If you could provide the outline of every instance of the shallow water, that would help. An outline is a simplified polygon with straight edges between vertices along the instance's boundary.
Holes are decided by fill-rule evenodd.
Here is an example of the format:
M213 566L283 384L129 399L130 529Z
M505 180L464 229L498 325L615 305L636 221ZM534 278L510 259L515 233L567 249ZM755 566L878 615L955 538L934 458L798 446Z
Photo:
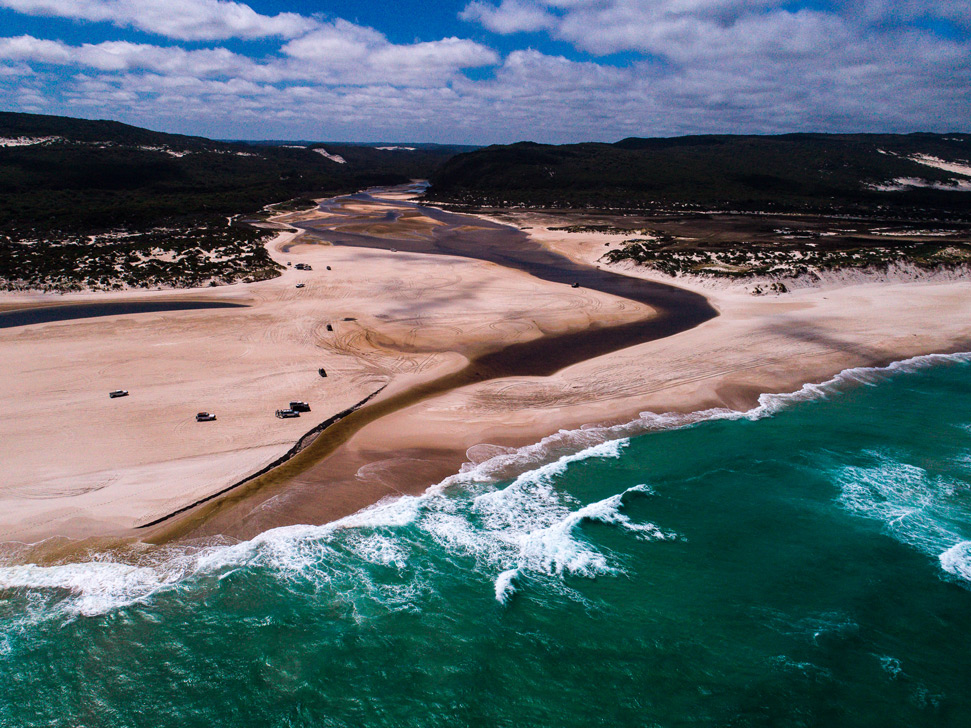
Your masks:
M204 309L234 308L245 307L244 304L210 301L162 301L117 301L46 306L13 310L0 313L0 328L8 328L69 320L121 315Z
M385 203L364 192L347 197L333 198L322 203L320 207L338 216L337 224L333 218L297 222L293 225L335 245L463 257L490 262L525 272L541 280L582 287L644 304L654 311L649 318L611 326L596 326L582 330L547 336L475 355L479 378L501 376L547 376L569 365L644 342L666 337L695 327L717 316L717 312L703 295L677 287L624 275L595 266L582 264L546 248L515 227L406 202L394 202L395 206L410 206L439 223L430 235L389 237L341 231L340 216L355 223L356 231L362 221L374 223L386 221ZM347 212L342 206L349 201L366 202L372 207L369 213Z
M0 568L0 725L169 726L409 726L500 725L965 726L971 724L971 388L970 357L927 357L885 370L858 370L795 395L766 397L750 414L715 411L692 417L646 418L633 428L565 434L539 447L486 462L422 497L382 504L333 525L278 528L245 543L148 553L137 566L113 562ZM545 459L514 480L491 480L508 459L526 459L542 452ZM617 439L618 434L652 428L658 431Z

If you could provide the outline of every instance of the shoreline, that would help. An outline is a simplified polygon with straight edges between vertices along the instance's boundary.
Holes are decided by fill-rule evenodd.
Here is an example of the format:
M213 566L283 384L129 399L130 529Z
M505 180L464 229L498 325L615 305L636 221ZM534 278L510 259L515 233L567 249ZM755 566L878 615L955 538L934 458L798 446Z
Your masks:
M748 410L761 394L796 390L807 381L818 381L855 366L885 364L925 353L971 350L971 329L960 324L971 312L966 281L947 283L880 284L798 292L779 297L759 297L727 291L698 290L722 315L691 330L578 362L547 376L516 376L463 385L413 403L364 424L322 462L313 463L291 478L277 472L268 487L239 497L216 498L217 512L199 520L188 514L176 518L177 528L147 528L141 535L124 528L91 536L160 542L170 538L247 537L272 527L299 522L331 522L389 496L419 493L459 471L464 464L481 462L484 454L534 445L563 428L631 423L644 412L695 412L716 407ZM287 256L314 254L323 261L343 260L368 265L368 275L388 275L387 264L415 269L415 284L427 291L429 276L441 277L444 270L460 269L477 280L488 273L500 287L485 300L482 312L504 310L499 319L521 342L566 325L568 331L589 326L594 321L583 309L596 299L598 317L621 322L644 314L623 303L584 292L585 307L562 306L580 293L553 289L555 304L548 312L534 306L522 311L546 316L538 329L524 330L505 285L532 292L550 287L496 266L417 253L377 251L296 243ZM468 358L421 351L447 321L463 320L455 307L430 320L421 318L445 305L449 291L464 291L463 276L451 276L440 297L419 296L405 307L424 324L401 339L401 325L372 315L362 336L370 348L346 350L353 360L386 355L372 337L390 335L392 344L407 344L408 354L399 346L394 356L426 361L413 373L398 371L366 381L391 385L375 404L467 367ZM587 265L584 248L567 239L549 247ZM459 344L468 347L493 338L495 329L488 327L460 335ZM232 287L248 296L265 283ZM337 300L359 284L341 281ZM948 324L930 331L927 321L943 318ZM192 290L173 289L168 295L185 295ZM210 296L230 287L203 290ZM282 232L273 250L280 255ZM242 479L251 480L255 467Z
M284 454L261 469L228 486L222 490L206 496L177 510L162 516L150 522L135 526L134 530L141 530L157 526L186 512L219 498L229 492L236 489L269 473L287 462L313 443L314 439L325 430L356 411L380 394L385 387L383 386L345 410L330 417L312 428L301 436L293 446Z
M55 569L60 566L85 565L86 561L71 560L82 554L94 558L95 563L126 568L142 564L151 569L162 569L169 559L205 557L212 549L231 549L257 541L278 530L284 532L291 528L326 529L365 527L370 523L369 514L397 508L402 497L434 497L445 489L471 481L490 482L509 480L544 467L562 457L572 457L602 445L647 435L721 420L758 419L769 417L794 406L853 391L856 387L874 385L893 377L953 363L971 363L970 350L948 353L928 353L879 365L847 368L819 382L808 382L789 392L764 392L756 397L754 406L744 409L714 408L681 412L645 413L631 421L594 427L560 431L535 442L494 454L476 462L467 462L462 468L415 494L403 493L382 498L339 518L316 524L280 524L247 538L200 538L166 541L152 546L151 542L140 547L130 539L89 539L77 540L55 536L33 544L12 542L0 542L0 567L28 566Z
M390 258L386 252L355 250L348 251L303 244L292 245L293 233L284 232L272 240L271 251L278 262L283 263L290 257L312 261L322 269L321 261L338 264L343 259L347 270L361 269L364 285L363 289L352 281L345 283L346 274L340 277L336 291L332 282L323 280L307 289L313 297L302 305L312 318L306 322L312 325L300 342L304 349L319 350L323 347L324 359L307 363L307 371L313 371L312 380L317 387L338 384L348 405L362 397L351 398L358 392L362 395L368 394L377 386L392 385L389 393L436 379L462 367L467 360L464 356L452 352L450 345L443 351L436 340L433 346L419 345L422 339L437 339L435 327L431 325L427 333L411 328L406 337L402 337L402 326L413 327L412 317L386 322L387 316L378 311L387 304L387 279L397 288L400 270L386 270ZM130 467L120 472L121 477L136 480L121 493L111 482L118 477L109 471L108 479L93 484L93 488L86 486L83 470L80 479L70 473L54 473L56 479L51 485L59 492L54 499L34 483L41 461L32 467L30 461L25 461L23 455L33 453L32 458L42 458L44 454L32 445L50 437L49 423L41 421L33 408L34 417L28 417L26 410L19 414L25 419L35 420L36 436L23 432L23 426L8 422L12 437L6 439L6 451L15 466L20 462L21 486L14 481L14 493L24 492L26 496L14 500L20 507L40 513L46 512L56 516L52 528L37 520L32 527L29 519L17 518L17 514L10 514L4 524L0 518L0 532L2 540L34 540L53 534L74 538L112 536L124 537L135 526L152 520L152 511L165 515L181 508L188 502L207 499L211 494L250 476L275 460L280 452L273 443L279 440L288 448L306 433L290 420L280 427L281 434L270 438L251 432L245 437L237 426L238 439L224 437L221 458L233 457L234 467L213 482L212 475L196 476L193 490L184 492L170 507L145 511L151 501L158 499L151 490L154 483L167 481L166 470L181 478L186 477L180 471L189 468L198 473L198 456L194 460L179 459L179 453L171 453L162 463L157 460L158 447L152 448L153 435L143 430L125 443L133 450L141 449L140 457L152 464L150 469L134 470ZM480 306L485 316L471 314L476 324L454 342L460 350L474 351L482 347L481 342L507 342L528 341L547 332L581 330L588 328L590 320L581 307L561 312L564 296L561 288L537 287L534 280L526 276L512 275L501 267L488 266L484 271L480 262L467 260L443 262L429 256L412 256L404 262L397 255L394 262L399 269L402 264L413 269L412 284L424 285L433 269L438 273L443 269L466 271L474 277L500 291L501 295L491 294L484 298ZM190 357L205 348L225 349L225 344L213 341L207 333L237 339L239 335L231 321L215 330L215 318L200 327L201 318L196 316L194 322L181 315L168 317L174 322L182 325L181 331L192 331L203 338L199 343L183 341L181 335L170 341L163 335L161 342L154 327L163 321L157 318L117 316L71 322L59 322L7 332L9 339L33 339L53 348L55 357L64 361L65 376L72 376L77 363L59 344L51 342L50 332L73 338L92 329L89 339L92 343L82 348L88 352L102 345L106 338L117 339L113 332L119 327L144 332L140 341L116 354L126 366L131 357L141 358L147 346L172 346ZM277 309L279 326L290 326L295 313L296 299L289 289L293 287L294 279L303 274L289 267L279 279L241 286L210 288L200 290L172 289L162 292L152 291L112 294L98 292L58 296L57 303L82 303L92 299L97 300L153 299L161 293L167 297L210 297L238 301L243 300L251 306L234 317L241 324L261 316L265 318L267 293L278 299L287 290ZM602 321L620 322L643 316L643 311L626 303L600 300L597 307ZM84 517L83 522L75 518L69 524L51 501L66 502L92 501L106 503L103 497L88 494L114 489L115 495L104 493L115 504L109 509L102 505L86 507L84 511L73 511ZM72 457L68 453L73 450L75 457L85 457L97 468L103 460L117 456L117 449L109 448L100 459L96 453L78 450L76 444L70 442L75 434L65 427L61 449L68 450L60 457ZM38 355L34 342L27 342L19 352L12 346L7 349L14 371L25 366ZM332 315L325 318L335 322L333 336L328 335L331 327L324 332L315 288L329 297L326 306ZM534 300L539 304L528 326L521 326L515 304ZM49 294L38 293L30 296L6 296L7 302L51 303ZM156 439L166 443L197 452L183 437L177 442L163 433L156 433ZM210 389L212 377L196 368L193 376L199 380L198 386ZM273 333L274 328L256 320L257 329L250 338L262 338L265 332ZM49 382L42 379L35 385L38 398L50 393ZM323 362L333 377L323 380L316 379L316 367ZM91 404L78 402L80 419L91 417ZM326 402L324 413L341 411L342 400L336 400L328 407ZM464 274L449 281L450 287L461 289L461 282L470 275ZM2 495L10 502L10 482L3 489ZM90 395L73 390L72 398L86 397L90 402ZM485 338L476 330L483 327L483 318L489 333ZM262 358L275 353L259 346ZM454 314L446 311L437 318L454 319ZM354 388L347 390L347 375L356 383ZM338 356L338 364L333 364L327 352ZM246 345L240 354L252 354L251 347ZM356 316L342 316L339 312L342 308ZM370 313L362 321L360 314L369 307ZM182 392L175 392L170 397L186 398ZM356 302L347 298L348 293L357 294ZM502 324L508 331L496 330L496 324ZM131 515L121 516L122 508L127 508ZM217 472L226 465L214 462ZM113 437L98 438L103 445ZM130 435L127 429L114 437ZM231 347L238 350L240 342L236 341ZM8 400L14 394L8 390L5 394ZM247 403L249 413L255 414L252 406ZM207 357L208 366L217 361ZM316 276L320 279L329 278L333 281L333 276ZM335 368L339 379L335 382L333 375ZM178 429L184 426L178 422L172 422ZM203 452L212 447L203 443ZM458 308L464 308L460 295ZM96 416L103 418L107 413L103 411ZM567 298L576 298L578 294L571 293ZM176 353L180 365L183 357ZM171 370L172 362L167 362L167 369ZM285 254L280 251L285 247L289 251ZM426 323L424 316L417 321ZM105 333L99 337L97 329ZM283 219L292 217L288 212ZM239 376L227 372L226 376ZM270 357L274 362L280 357ZM164 378L171 378L167 371ZM116 427L125 426L119 422Z
M162 538L194 536L203 537L229 533L244 539L276 525L329 522L347 516L376 499L363 488L348 506L347 494L362 485L360 473L378 462L384 467L395 470L394 489L397 495L416 495L473 461L469 450L528 447L559 429L630 422L646 411L688 413L722 406L745 411L756 404L760 395L794 391L807 382L820 382L846 369L861 366L878 366L914 356L944 351L963 351L971 348L971 329L962 329L959 335L915 342L900 340L893 346L880 346L854 352L834 351L832 340L802 353L805 361L795 364L786 356L763 355L732 369L702 374L675 392L677 386L649 388L631 397L610 398L601 403L596 396L578 404L558 406L556 395L550 397L550 408L534 407L531 403L530 385L557 378L570 378L571 371L592 363L584 361L546 378L521 378L510 384L526 392L488 419L469 425L464 421L480 414L471 406L486 385L468 385L388 415L362 429L334 453L328 463L290 480L287 487L277 487L227 506L222 512L211 513ZM709 299L718 311L730 310L741 302L758 307L761 302L782 310L812 306L803 302L791 307L786 301L734 295L730 292ZM928 293L935 287L906 283L906 288L881 286L871 292L917 295ZM328 507L320 506L318 485L326 478L328 490L344 494ZM718 327L717 318L696 330L654 342L654 344L695 334L707 326ZM290 513L266 513L282 500ZM380 456L389 450L403 454L396 459ZM856 298L855 287L848 287L841 295ZM944 296L955 304L952 284ZM607 360L623 352L596 358ZM819 292L808 291L810 299ZM497 387L510 383L493 382ZM595 388L580 387L590 393Z

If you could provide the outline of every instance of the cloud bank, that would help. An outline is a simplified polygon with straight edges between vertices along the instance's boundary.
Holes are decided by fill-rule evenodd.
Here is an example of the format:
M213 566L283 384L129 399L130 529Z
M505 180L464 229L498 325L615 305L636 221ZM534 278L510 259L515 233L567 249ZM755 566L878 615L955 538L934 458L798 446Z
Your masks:
M219 0L0 0L0 7L38 21L35 32L0 38L0 93L9 109L117 118L158 128L219 136L473 142L614 140L625 136L723 132L967 130L971 100L971 7L965 2L858 0L807 5L763 0L472 0L453 21L454 36L407 43L392 42L381 30L337 18L312 17L295 13L261 14L244 4ZM118 40L80 43L43 35L43 18L54 16L120 30Z

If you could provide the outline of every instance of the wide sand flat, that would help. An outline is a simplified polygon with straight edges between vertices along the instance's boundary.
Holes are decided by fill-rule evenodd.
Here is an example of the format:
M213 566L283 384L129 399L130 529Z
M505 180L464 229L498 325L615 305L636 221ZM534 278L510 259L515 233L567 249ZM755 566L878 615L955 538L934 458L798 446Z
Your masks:
M0 453L5 469L0 485L0 540L133 534L131 529L220 491L280 457L305 431L386 386L368 408L465 366L469 356L513 342L651 316L650 308L613 296L539 280L516 270L458 257L296 243L283 234L272 246L276 260L312 263L312 273L289 270L280 278L262 283L191 292L190 298L245 302L249 308L119 316L0 330L0 365L9 375L0 382ZM882 364L919 354L971 349L971 283L864 285L757 298L731 288L701 289L721 315L689 331L584 361L546 377L508 377L460 387L370 420L320 459L270 487L210 503L174 520L180 535L223 533L245 536L277 524L335 519L388 495L421 492L468 461L537 441L564 428L629 422L644 412L691 411L715 407L749 408L762 392L791 391L854 366ZM543 245L575 260L596 266L607 236L559 233L526 216L521 221ZM386 211L355 200L351 213L375 216L373 227L358 219L346 223L375 237L424 235L437 226L402 206L398 223L386 220ZM283 422L271 414L292 399L309 400L313 413ZM196 423L192 416L201 409L217 412L216 423ZM186 292L120 294L116 297L187 296ZM131 390L129 398L109 400L107 391L119 387ZM3 304L52 300L36 297L2 298ZM618 271L647 278L642 268L628 267ZM317 221L340 216L314 212ZM317 377L321 365L331 376Z
M806 290L780 296L753 297L743 289L723 286L692 286L711 300L720 315L696 328L579 363L547 377L510 377L464 386L391 413L365 425L325 459L288 479L285 483L205 511L176 533L204 536L223 532L246 538L272 526L300 522L321 522L342 517L386 495L417 494L455 473L464 463L481 461L548 438L549 444L510 460L514 469L492 468L496 475L512 475L517 467L530 467L564 446L580 447L599 437L590 426L632 423L648 412L645 424L622 429L627 433L645 429L652 413L691 412L714 408L746 410L756 405L760 394L797 391L804 383L821 382L850 367L882 365L921 354L971 350L971 282L878 284ZM517 221L536 232L533 239L575 260L597 266L606 235L550 231L526 214ZM615 270L646 279L663 280L635 266L617 266ZM585 427L583 434L556 433Z
M104 317L0 330L0 402L5 416L0 420L0 500L0 540L33 540L53 535L80 536L120 534L229 486L283 455L307 430L387 385L388 393L459 367L485 340L493 344L537 337L546 332L586 328L592 319L624 321L651 314L643 306L601 294L538 281L523 273L472 260L317 245L296 245L281 253L292 236L283 234L273 245L276 260L311 263L312 273L288 269L280 278L260 283L202 290L61 296L5 296L5 305L177 297L245 303L249 308L188 311ZM298 419L278 420L272 413L294 398L309 401L314 411ZM196 423L195 412L214 411L217 422ZM130 390L130 397L109 400L107 393L116 387ZM326 367L329 377L319 378L317 368Z

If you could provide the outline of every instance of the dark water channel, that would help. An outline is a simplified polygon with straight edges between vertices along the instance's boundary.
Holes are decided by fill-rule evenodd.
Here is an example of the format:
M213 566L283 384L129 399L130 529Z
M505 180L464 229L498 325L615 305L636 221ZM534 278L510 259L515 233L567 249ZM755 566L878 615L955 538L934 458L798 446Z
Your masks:
M549 336L487 352L474 360L481 378L523 375L549 375L567 366L614 351L688 330L718 315L715 309L699 294L672 286L631 277L574 262L537 244L524 232L513 227L413 204L421 213L444 224L434 229L432 236L419 239L380 237L363 234L326 230L335 220L306 221L295 225L335 245L373 248L406 252L458 256L487 261L526 272L542 280L583 287L641 303L655 309L656 315L650 319L612 326L606 326ZM343 197L323 203L322 208L340 214ZM365 192L349 198L372 204L383 204ZM389 215L369 217L390 221L398 219ZM354 213L348 213L348 222L353 221ZM396 207L411 203L393 202Z
M118 301L114 302L82 303L39 307L0 312L0 329L71 320L120 315L204 309L231 308L246 307L242 304L218 302L184 301Z

